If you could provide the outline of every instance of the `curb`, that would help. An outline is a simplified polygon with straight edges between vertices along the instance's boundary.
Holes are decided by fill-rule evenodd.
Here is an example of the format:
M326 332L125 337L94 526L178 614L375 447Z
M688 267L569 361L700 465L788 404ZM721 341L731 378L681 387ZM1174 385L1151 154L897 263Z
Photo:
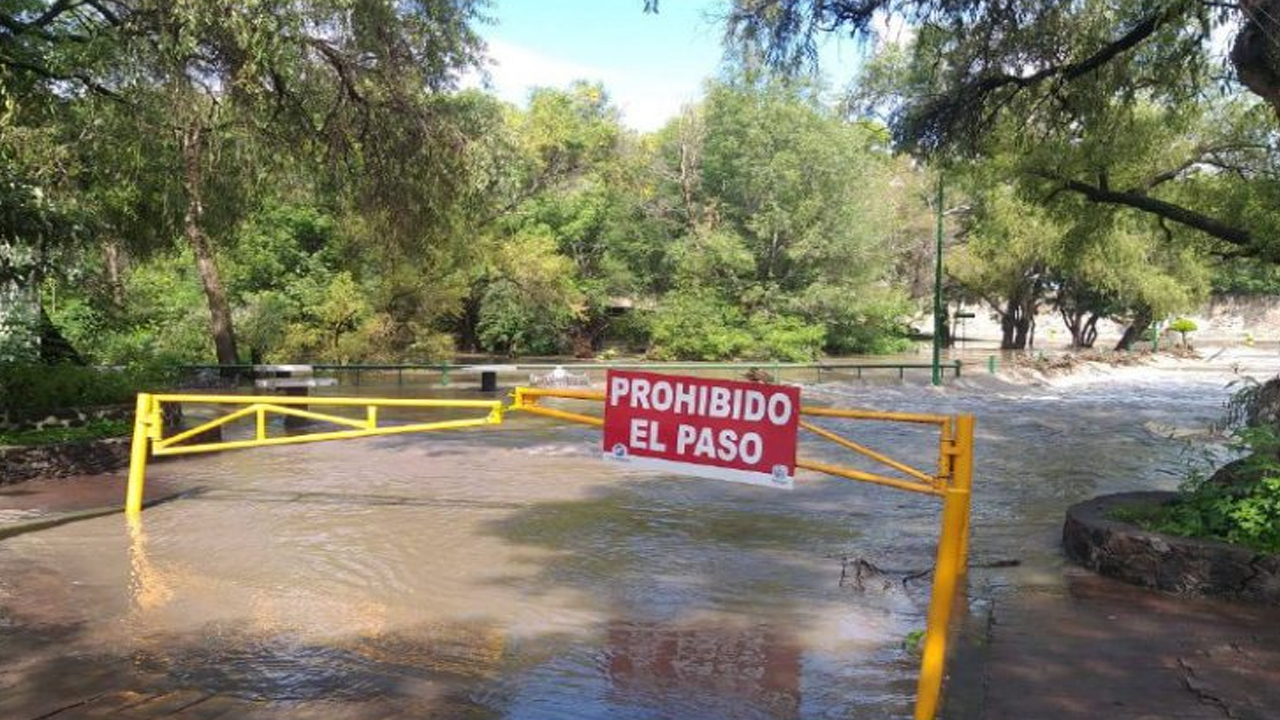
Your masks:
M92 519L118 513L123 513L123 508L118 506L100 507L61 513L36 519L0 525L0 540L84 520ZM171 493L143 502L143 509L175 500L193 494L196 490L187 490Z

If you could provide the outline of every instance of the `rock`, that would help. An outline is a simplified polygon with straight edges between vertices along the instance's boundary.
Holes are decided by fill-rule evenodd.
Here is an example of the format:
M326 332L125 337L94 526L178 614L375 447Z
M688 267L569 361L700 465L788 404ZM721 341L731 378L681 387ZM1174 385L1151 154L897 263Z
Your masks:
M1247 492L1250 486L1256 483L1269 473L1257 463L1251 462L1254 458L1246 457L1228 463L1220 468L1209 478L1208 483L1229 491L1241 493Z
M1155 506L1175 501L1178 494L1167 492L1138 492L1101 496L1068 508L1063 530L1063 548L1068 559L1101 574L1138 585L1181 595L1223 597L1280 606L1280 555L1265 555L1248 548L1214 540L1182 537L1147 531L1109 516L1120 507Z
M97 474L113 471L128 466L130 447L130 438L110 438L97 440L62 443L51 445L23 447L0 447L0 486L32 479Z

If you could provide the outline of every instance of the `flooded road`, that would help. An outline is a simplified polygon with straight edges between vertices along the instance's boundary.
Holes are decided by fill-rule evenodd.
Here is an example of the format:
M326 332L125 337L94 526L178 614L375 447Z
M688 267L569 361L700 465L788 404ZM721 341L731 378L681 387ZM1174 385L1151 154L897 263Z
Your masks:
M939 505L933 499L801 472L794 492L633 471L598 460L598 431L513 416L501 428L237 451L156 463L151 472L197 489L188 497L147 510L136 526L112 515L0 542L0 718L69 717L106 697L137 717L159 716L149 698L190 697L176 717L225 717L482 718L877 718L910 716L918 661L903 639L923 626L929 579L912 577L932 565ZM971 593L976 604L993 594L1060 582L1058 537L1064 507L1100 492L1174 487L1190 446L1163 429L1201 428L1219 416L1228 391L1219 374L1154 375L1068 388L1018 388L979 383L948 388L827 382L804 388L806 402L978 416ZM928 468L936 457L936 438L916 428L823 421L823 425ZM851 461L842 450L805 441L801 454L818 460ZM398 392L395 382L341 390L368 395Z

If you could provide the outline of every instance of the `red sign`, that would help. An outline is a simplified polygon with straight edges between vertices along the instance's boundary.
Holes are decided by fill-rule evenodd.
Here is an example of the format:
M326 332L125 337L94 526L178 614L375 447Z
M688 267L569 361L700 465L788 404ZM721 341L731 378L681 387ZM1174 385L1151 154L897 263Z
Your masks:
M800 389L789 386L649 373L610 370L607 377L603 447L605 458L657 469L746 483L791 489L794 477L800 404Z

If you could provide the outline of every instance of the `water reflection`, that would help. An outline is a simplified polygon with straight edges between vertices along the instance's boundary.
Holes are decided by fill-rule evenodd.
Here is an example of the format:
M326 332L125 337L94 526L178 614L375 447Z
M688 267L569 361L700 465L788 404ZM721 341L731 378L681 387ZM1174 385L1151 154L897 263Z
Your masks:
M147 537L141 515L125 515L129 535L130 579L129 585L134 611L137 615L156 610L168 603L174 597L170 581L153 564L147 551Z
M743 717L758 714L780 719L799 717L801 705L801 646L793 639L767 626L729 627L678 627L617 621L609 625L605 650L609 683L624 704L660 705L668 698L686 696L717 696L721 704L736 707Z

